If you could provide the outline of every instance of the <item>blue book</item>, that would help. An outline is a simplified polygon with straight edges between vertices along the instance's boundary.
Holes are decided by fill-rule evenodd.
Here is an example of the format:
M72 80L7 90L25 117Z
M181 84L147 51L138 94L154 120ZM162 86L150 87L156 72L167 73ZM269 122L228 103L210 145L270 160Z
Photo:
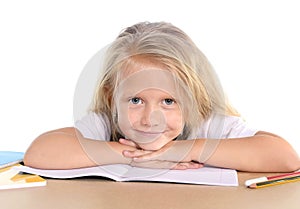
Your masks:
M8 166L21 162L23 160L24 154L23 152L6 151L0 151L0 168L8 167Z

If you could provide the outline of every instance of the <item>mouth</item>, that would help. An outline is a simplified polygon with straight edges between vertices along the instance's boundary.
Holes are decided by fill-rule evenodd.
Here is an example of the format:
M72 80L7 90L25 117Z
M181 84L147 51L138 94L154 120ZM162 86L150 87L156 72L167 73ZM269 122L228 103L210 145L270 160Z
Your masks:
M164 133L164 131L146 131L138 130L134 130L134 132L132 136L133 140L137 143L143 143L143 144L147 143L151 143L155 141L161 137Z
M163 131L147 131L135 130L136 133L143 135L153 136L160 135L164 133Z

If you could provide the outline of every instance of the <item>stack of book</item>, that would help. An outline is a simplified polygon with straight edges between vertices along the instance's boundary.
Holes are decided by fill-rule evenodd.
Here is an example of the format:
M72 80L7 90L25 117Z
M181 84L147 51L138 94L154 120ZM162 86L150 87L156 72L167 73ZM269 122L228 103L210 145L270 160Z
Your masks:
M8 189L21 188L28 187L45 186L47 182L46 181L45 179L37 175L31 174L22 173L15 169L15 168L23 165L19 164L23 161L24 153L20 152L4 151L0 151L0 190L4 189Z

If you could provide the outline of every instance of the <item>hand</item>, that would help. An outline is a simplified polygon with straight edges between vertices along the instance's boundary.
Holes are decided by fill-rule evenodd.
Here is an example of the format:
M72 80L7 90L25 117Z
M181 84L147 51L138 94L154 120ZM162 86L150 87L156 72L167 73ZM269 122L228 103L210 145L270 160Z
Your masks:
M180 170L193 169L197 169L203 167L203 165L199 163L195 162L171 162L167 161L151 160L152 161L137 162L133 161L129 164L134 167L150 168L163 169Z
M134 158L132 159L137 162L142 162L152 160L168 161L173 162L188 162L192 161L191 153L192 147L193 149L194 140L188 140L172 141L168 143L161 148L157 150L146 150L140 149L136 143L130 140L126 139L120 139L119 143L129 146L137 148L136 150L124 150L122 154L126 157Z
M191 155L190 153L193 146L194 142L193 140L189 140L173 141L170 142L160 149L155 151L145 150L140 149L136 143L130 140L126 139L120 139L119 142L124 145L131 146L137 148L135 151L125 150L123 152L123 156L128 158L132 158L133 160L131 164L135 166L144 167L148 167L178 169L180 170L185 169L195 169L203 167L203 164L198 163L191 160Z

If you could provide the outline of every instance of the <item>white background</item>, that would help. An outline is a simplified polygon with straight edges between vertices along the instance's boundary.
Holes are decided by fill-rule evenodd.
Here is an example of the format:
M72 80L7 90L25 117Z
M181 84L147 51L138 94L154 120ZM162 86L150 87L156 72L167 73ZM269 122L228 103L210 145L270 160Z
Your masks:
M300 154L300 130L299 126L300 108L299 94L300 86L298 72L300 68L300 7L297 0L238 0L176 1L172 0L130 1L117 1L113 0L101 1L53 1L15 1L0 2L0 108L0 150L25 151L35 137L48 130L73 125L73 96L77 80L86 63L103 47L113 41L120 31L124 28L141 21L163 21L170 22L182 29L193 39L207 56L216 70L231 101L250 124L263 130L273 132L286 138Z

